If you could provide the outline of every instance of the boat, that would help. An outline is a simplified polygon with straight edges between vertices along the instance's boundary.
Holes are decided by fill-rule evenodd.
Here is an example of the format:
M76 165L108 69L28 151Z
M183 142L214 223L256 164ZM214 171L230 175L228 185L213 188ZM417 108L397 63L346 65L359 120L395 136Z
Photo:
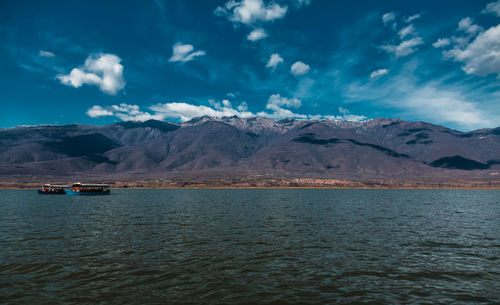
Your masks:
M66 194L69 195L108 195L110 194L109 185L105 184L85 184L78 182L72 185L70 189L65 189Z
M57 185L45 184L38 190L38 194L49 195L66 195L65 188L69 187L66 185Z

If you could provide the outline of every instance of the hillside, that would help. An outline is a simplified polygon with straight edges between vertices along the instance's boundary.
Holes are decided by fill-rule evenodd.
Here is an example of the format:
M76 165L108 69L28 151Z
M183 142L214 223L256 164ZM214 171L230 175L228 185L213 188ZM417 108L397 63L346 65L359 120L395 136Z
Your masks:
M56 178L128 179L205 178L277 177L345 179L355 181L497 181L500 170L500 128L461 132L422 122L408 122L396 119L377 119L361 122L302 120L287 119L279 121L257 117L246 119L234 117L217 118L201 117L181 124L151 120L144 122L124 122L103 126L80 125L21 127L0 129L0 177L1 181Z

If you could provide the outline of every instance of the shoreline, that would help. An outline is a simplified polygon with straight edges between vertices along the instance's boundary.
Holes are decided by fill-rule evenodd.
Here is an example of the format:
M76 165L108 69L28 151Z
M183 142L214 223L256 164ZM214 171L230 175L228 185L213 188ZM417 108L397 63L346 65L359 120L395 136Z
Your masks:
M484 187L478 187L462 186L450 187L442 186L444 187L430 186L418 186L412 187L408 186L394 187L368 187L370 186L362 187L348 187L326 186L295 186L291 187L283 186L262 186L248 187L226 186L193 186L191 187L122 187L108 188L111 190L179 190L200 189L215 190L219 189L224 190L243 190L247 189L262 190L271 190L275 189L284 190L288 189L292 190L309 189L322 189L355 190L375 190L379 189L388 190L392 189L393 190L500 190L500 186ZM0 190L37 190L41 188L29 187L0 187Z
M362 181L354 180L323 178L288 178L280 177L264 179L246 178L211 178L177 179L173 178L169 179L149 179L125 180L97 179L97 177L84 179L91 183L99 183L106 184L113 190L126 189L142 190L171 189L265 189L403 189L445 189L500 190L500 180L487 181L475 180L436 181L428 180L415 181L409 180L404 181L386 180L371 181L369 180ZM72 185L66 181L74 180L76 178L62 177L36 177L36 179L27 179L23 181L19 179L6 180L0 181L0 189L29 189L33 190L40 189L43 184L41 180L49 181L53 184Z

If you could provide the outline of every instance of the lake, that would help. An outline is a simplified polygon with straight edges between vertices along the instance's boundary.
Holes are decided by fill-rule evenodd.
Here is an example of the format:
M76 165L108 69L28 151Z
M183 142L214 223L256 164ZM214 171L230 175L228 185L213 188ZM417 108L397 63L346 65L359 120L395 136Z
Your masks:
M39 195L33 190L0 190L0 303L9 304L99 303L134 304L158 303L203 304L232 304L263 303L274 304L379 303L492 303L500 301L500 190L494 190L256 190L237 190L182 189L178 190L112 190L112 195L88 197L56 195Z

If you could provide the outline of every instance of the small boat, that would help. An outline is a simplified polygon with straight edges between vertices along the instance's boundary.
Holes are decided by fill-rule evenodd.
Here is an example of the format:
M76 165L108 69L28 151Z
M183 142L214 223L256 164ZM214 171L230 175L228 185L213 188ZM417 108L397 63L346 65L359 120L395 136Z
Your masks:
M83 184L79 182L78 183L74 183L71 187L71 188L65 190L66 194L69 195L108 195L110 194L109 185L105 184Z
M49 195L65 195L66 193L64 189L68 187L67 185L57 185L45 184L38 190L38 194Z

